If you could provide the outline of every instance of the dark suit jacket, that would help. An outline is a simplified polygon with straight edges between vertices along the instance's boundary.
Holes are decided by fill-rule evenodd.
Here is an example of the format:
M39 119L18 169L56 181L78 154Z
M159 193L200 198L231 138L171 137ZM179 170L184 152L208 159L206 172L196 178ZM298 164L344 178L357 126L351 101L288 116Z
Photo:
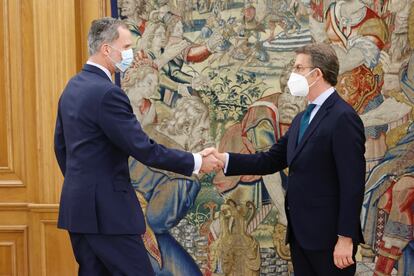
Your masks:
M287 195L285 201L289 224L288 233L293 230L294 235L301 246L306 249L318 250L331 248L336 244L338 234L352 238L355 243L362 242L363 238L361 233L360 214L363 199L365 180L365 139L363 123L355 111L335 91L323 104L310 123L300 143L297 146L297 140L300 122L303 112L295 117L289 130L269 151L250 155L230 153L228 166L226 175L259 175L272 174L289 166Z
M145 134L132 111L128 97L118 86L114 85L102 70L94 66L86 64L81 72L72 78L68 83L60 98L55 133L55 154L64 177L64 182L61 197L58 227L79 233L124 234L139 234L145 232L145 226L142 211L130 181L128 162L128 157L131 156L146 165L190 176L194 168L194 159L191 153L170 149L156 143Z

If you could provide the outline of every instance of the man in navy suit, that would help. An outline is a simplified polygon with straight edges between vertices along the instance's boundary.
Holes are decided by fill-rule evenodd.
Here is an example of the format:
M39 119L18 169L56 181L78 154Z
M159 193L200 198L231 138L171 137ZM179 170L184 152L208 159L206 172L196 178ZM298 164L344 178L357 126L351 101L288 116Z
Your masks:
M226 163L225 170L226 175L260 175L271 174L289 167L285 207L288 220L288 231L287 240L290 246L295 276L319 275L317 276L354 275L356 269L355 254L358 243L363 242L360 221L360 213L363 199L365 179L365 139L363 123L353 108L342 99L332 87L336 85L339 68L337 56L331 47L325 44L311 44L297 50L294 68L288 82L290 92L296 96L307 96L309 104L305 112L299 113L294 119L289 130L269 151L253 154L219 153L216 150L215 155Z
M143 131L133 112L127 96L120 88L112 83L111 75L116 71L125 71L133 60L131 34L126 25L119 20L111 18L102 18L93 22L88 35L89 59L83 70L70 80L62 94L59 102L55 133L55 151L57 160L64 177L64 182L61 196L58 227L69 231L75 257L79 265L79 275L91 276L96 275L154 275L141 236L145 231L145 224L143 214L130 180L128 161L128 157L132 156L145 165L174 172L188 176L199 171L209 172L225 165L206 151L194 154L164 147L151 140Z

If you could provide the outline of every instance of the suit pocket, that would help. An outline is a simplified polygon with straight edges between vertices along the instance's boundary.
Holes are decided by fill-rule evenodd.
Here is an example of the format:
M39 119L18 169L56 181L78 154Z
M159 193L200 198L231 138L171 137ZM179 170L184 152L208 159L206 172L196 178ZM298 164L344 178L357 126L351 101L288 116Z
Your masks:
M130 190L131 188L131 184L129 180L127 179L115 179L113 182L113 190L115 191L119 191L126 192Z

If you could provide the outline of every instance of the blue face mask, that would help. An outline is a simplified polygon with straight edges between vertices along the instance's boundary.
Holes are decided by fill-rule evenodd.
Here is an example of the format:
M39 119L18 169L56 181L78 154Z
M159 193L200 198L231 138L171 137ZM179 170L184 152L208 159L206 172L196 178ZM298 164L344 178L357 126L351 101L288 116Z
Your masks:
M124 72L128 69L133 62L133 50L131 49L121 51L109 45L112 48L120 52L122 57L121 61L117 62L113 61L112 58L109 57L119 71Z

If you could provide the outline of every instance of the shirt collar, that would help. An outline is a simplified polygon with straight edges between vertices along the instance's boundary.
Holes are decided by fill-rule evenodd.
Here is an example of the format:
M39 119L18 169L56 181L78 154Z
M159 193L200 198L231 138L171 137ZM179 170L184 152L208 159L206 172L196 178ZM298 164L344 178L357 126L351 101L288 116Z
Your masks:
M318 105L316 106L321 106L329 96L335 92L335 88L333 87L331 87L325 91L318 96L314 101L310 102L311 103Z
M108 77L112 82L112 79L110 71L105 67L101 65L96 63L89 60L88 59L87 64L97 67L103 71L104 71L104 72Z

